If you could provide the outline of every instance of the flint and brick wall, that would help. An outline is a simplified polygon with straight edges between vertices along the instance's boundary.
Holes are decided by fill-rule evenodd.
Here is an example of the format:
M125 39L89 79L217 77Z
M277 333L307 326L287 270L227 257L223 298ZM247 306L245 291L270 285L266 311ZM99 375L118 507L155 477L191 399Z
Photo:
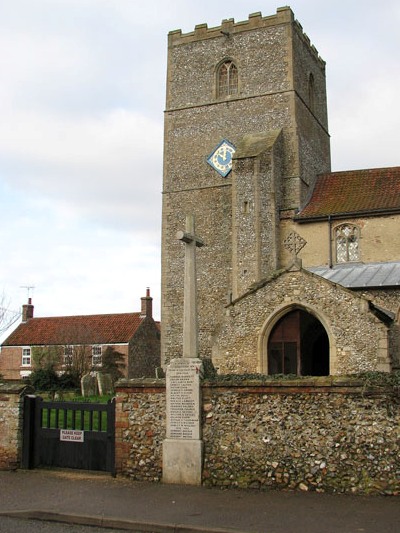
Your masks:
M22 447L22 431L24 395L28 393L31 389L23 385L19 384L0 383L0 470L7 470L19 468L20 464Z
M116 461L115 465L117 474L123 474L137 480L148 481L160 481L162 474L162 443L166 434L165 421L166 404L165 399L165 380L154 381L150 380L130 380L117 387L116 398L116 428L115 439Z
M311 382L275 385L224 387L203 387L203 405L205 412L203 435L206 450L203 477L205 484L260 488L313 490L314 491L400 493L400 421L399 398L394 398L390 392L363 389L363 384L328 381L315 385Z
M397 388L369 388L359 381L336 377L276 382L209 383L202 386L204 459L203 484L211 486L223 486L268 489L296 489L306 491L400 494L400 400ZM162 479L162 442L165 437L165 383L160 380L152 383L141 381L122 382L117 391L117 432L116 439L117 473L142 481L158 481Z
M379 386L372 387L359 380L338 377L278 381L266 380L211 382L202 384L202 424L204 447L203 485L267 489L294 489L306 491L400 494L400 387ZM162 481L162 445L166 433L165 418L166 408L164 380L128 380L120 382L117 388L116 417L116 473L141 481ZM30 388L16 384L0 384L0 469L14 469L20 467L22 440L23 401Z

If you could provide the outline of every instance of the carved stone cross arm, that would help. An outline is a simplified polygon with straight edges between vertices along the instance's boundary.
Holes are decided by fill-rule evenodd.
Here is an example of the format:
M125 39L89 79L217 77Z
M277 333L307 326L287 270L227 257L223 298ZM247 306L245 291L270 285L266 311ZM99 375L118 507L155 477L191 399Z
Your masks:
M177 239L187 244L194 242L195 242L196 246L200 247L204 246L204 241L198 237L189 233L182 231L178 231L176 237L177 235Z
M204 241L195 235L195 224L193 215L186 216L186 224L185 231L177 231L177 238L185 244L185 265L184 288L184 306L183 329L183 357L198 358L198 329L197 316L196 263L196 247L203 247Z
M183 242L187 244L194 242L197 247L201 247L204 246L204 241L200 238L195 235L194 220L194 216L189 214L186 218L186 226L185 231L178 231L176 237Z

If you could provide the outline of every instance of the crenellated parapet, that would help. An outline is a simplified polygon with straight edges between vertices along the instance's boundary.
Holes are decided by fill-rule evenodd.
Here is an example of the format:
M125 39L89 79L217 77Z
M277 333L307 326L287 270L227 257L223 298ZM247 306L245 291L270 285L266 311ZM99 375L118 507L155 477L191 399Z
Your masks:
M288 24L292 24L300 36L308 46L310 50L315 57L321 64L324 68L325 63L319 55L317 49L312 45L308 36L303 31L301 24L296 20L293 12L290 7L279 7L275 15L263 17L261 12L256 12L248 15L248 20L235 22L234 18L223 19L220 26L208 28L207 23L197 24L193 32L183 33L181 29L170 31L168 35L168 43L170 47L177 46L207 39L214 39L224 36L228 39L239 33L269 27Z

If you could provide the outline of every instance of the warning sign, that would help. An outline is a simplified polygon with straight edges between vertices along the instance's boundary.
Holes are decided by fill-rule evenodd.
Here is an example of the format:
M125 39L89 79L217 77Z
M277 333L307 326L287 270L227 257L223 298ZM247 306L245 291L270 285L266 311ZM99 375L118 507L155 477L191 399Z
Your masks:
M82 430L75 430L61 429L60 432L60 441L80 442L84 442L84 431Z

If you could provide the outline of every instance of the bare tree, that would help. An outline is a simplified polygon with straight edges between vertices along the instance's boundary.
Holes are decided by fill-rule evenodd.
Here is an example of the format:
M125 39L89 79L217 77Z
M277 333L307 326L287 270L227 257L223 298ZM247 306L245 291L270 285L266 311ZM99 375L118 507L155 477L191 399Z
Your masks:
M89 372L91 368L91 347L87 344L82 344L76 345L68 344L64 346L64 360L63 362L65 371L75 377L78 382L79 382L83 375Z
M72 376L79 382L82 376L90 371L92 366L92 337L91 332L86 329L82 324L76 323L73 325L65 325L65 330L60 333L60 343L62 347L62 351L61 364L64 371Z
M5 332L18 321L21 315L20 311L14 311L10 309L10 300L6 296L4 292L0 294L0 335Z
M32 361L34 370L42 369L45 370L54 370L59 367L61 359L63 352L62 347L58 346L32 346Z

